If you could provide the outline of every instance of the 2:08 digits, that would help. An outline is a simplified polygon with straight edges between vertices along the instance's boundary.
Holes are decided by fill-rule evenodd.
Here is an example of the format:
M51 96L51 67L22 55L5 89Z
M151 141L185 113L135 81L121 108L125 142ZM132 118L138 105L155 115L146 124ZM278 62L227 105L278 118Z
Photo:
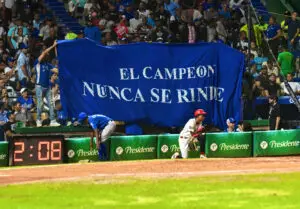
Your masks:
M61 151L62 153L61 141L40 141L38 142L37 159L40 161L57 160L61 160ZM20 157L21 154L24 154L25 150L25 143L23 142L15 142L14 145L15 148L14 153L14 161L17 162L23 162L23 158Z

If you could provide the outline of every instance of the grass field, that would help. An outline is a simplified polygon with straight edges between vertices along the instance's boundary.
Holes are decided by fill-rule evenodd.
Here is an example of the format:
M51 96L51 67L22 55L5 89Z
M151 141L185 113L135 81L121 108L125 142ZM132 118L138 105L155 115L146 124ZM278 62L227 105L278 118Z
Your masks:
M300 173L292 173L278 174L255 175L234 175L182 178L156 179L117 178L111 179L98 179L76 182L42 183L18 185L0 186L0 209L48 209L48 208L61 209L73 208L80 209L88 209L101 208L105 209L114 208L129 208L136 209L147 208L152 209L165 208L177 208L190 209L194 208L209 209L239 208L248 209L253 209L300 208Z

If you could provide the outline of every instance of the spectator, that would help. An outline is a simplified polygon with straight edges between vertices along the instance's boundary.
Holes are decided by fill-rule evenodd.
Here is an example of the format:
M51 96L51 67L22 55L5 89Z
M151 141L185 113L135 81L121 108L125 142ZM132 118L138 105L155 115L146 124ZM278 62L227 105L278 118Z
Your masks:
M253 40L251 43L250 49L250 53L254 55L254 57L258 57L258 50L255 42Z
M4 132L5 136L5 140L8 141L10 141L11 137L12 139L12 134L15 129L15 125L16 121L15 119L15 115L11 113L9 113L8 116L9 120L8 121L3 127Z
M248 49L248 40L246 36L246 34L243 30L242 32L241 30L239 40L237 43L236 47L240 49L240 50L244 50Z
M15 0L5 0L4 3L4 8L3 6L4 13L3 18L5 27L6 25L7 27L12 20L12 9L15 3Z
M268 61L268 58L267 57L263 57L262 55L263 54L259 52L257 57L254 58L254 61L257 66L257 70L260 71L262 69L262 65L263 63Z
M275 63L274 63L270 60L268 60L267 63L265 62L261 65L265 66L263 65L267 66L268 74L269 76L273 74L277 77L278 75L279 77L279 73L278 68Z
M235 124L236 122L234 118L228 118L226 121L227 127L228 128L224 131L230 133L232 132L235 132Z
M7 59L8 66L5 67L4 70L5 75L9 78L8 85L12 86L15 90L17 86L16 82L16 78L15 71L16 73L15 64L15 60L11 57Z
M50 20L49 18L45 20L45 25L40 29L39 36L42 37L43 41L45 41L50 35L50 30L52 23L51 18Z
M110 31L109 33L108 31L105 35L105 40L104 41L105 45L110 46L117 45L117 42L116 41L112 39Z
M49 56L48 53L56 47L56 41L53 45L44 51L42 53L39 57L37 61L35 66L36 72L36 86L37 108L37 122L36 120L37 127L41 127L42 123L41 122L41 117L42 109L43 97L45 96L47 100L48 106L49 104L50 118L50 126L57 126L61 125L59 124L55 121L54 109L52 101L52 97L50 85L50 77L51 71L53 71L52 67L49 62L50 62Z
M256 79L259 75L259 73L257 71L257 66L254 64L252 64L251 69L251 73L253 78Z
M68 124L68 117L65 111L63 111L61 103L60 99L59 101L58 99L55 103L55 107L57 115L58 121L59 124L63 126L69 125Z
M268 96L279 96L280 94L281 87L280 86L276 81L277 79L275 74L271 74L269 78L269 83L266 89L265 95Z
M10 28L7 34L8 45L10 49L15 51L19 48L19 44L22 43L23 43L23 39L27 39L28 34L29 35L27 27L23 26L23 21L19 19L15 21L15 23L16 25Z
M33 121L32 113L25 107L22 107L22 104L20 102L16 102L14 106L15 111L14 115L15 113L15 120L18 122L22 122L26 125L32 125Z
M95 41L95 42L100 43L101 43L101 33L100 29L96 26L93 26L92 23L91 19L88 20L88 25L85 27L84 32L85 37Z
M293 12L292 15L292 17L290 21L286 21L286 23L288 26L288 42L289 52L290 50L292 52L296 50L296 46L298 41L299 41L300 27L300 23L297 19L297 12Z
M30 78L30 71L29 60L27 56L26 57L28 46L24 44L20 45L20 47L21 52L18 57L16 71L17 69L18 74L18 78L21 86L25 88L28 81Z
M170 0L164 0L164 8L170 15L171 16L176 17L176 10L181 7L175 2Z
M142 24L142 19L139 18L139 13L137 12L135 12L134 18L130 19L129 23L130 25L129 30L132 34L133 33L137 32L137 29L140 24Z
M265 89L262 87L261 82L259 78L256 78L252 88L252 93L254 98L262 96L265 96Z
M146 9L146 6L144 2L141 2L139 6L139 9L137 10L139 14L140 19L141 18L145 17L148 18L150 14L150 11Z
M0 103L0 141L4 141L4 129L3 129L5 124L8 122L8 116L7 118L8 113L7 112L4 108L4 105L1 101Z
M283 47L282 51L278 56L278 64L279 64L281 69L281 73L286 77L288 73L292 73L294 72L293 67L293 54L287 51L286 48Z
M280 43L281 31L281 27L276 22L276 18L272 16L269 20L269 25L267 29L266 34L270 47L276 58L278 55L278 47Z
M269 99L270 108L269 113L269 129L272 130L279 130L280 128L281 117L280 114L280 107L278 103L278 97L276 96L270 96Z
M237 131L240 132L249 132L253 131L252 127L250 123L245 121L240 121L239 120L238 125Z
M294 82L293 79L293 75L290 73L288 73L286 77L288 83L292 90L296 95L300 95L300 86L299 82ZM281 88L283 92L284 95L289 95L289 93L285 85L285 83L281 83Z
M20 92L21 94L21 95L18 99L17 101L21 104L22 107L29 111L33 110L34 106L35 106L34 101L32 97L28 95L28 90L26 88L22 88Z

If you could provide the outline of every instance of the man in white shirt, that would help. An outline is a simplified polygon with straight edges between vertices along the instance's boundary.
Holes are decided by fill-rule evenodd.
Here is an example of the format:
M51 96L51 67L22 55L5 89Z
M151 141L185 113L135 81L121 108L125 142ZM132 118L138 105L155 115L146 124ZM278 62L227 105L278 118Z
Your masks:
M190 119L185 125L179 136L179 145L181 153L181 155L177 152L173 154L172 159L177 158L188 158L189 144L194 141L198 141L197 139L202 132L203 132L204 128L201 123L204 121L206 113L203 109L199 109L194 112L194 118ZM205 158L205 154L201 152L200 158Z
M293 75L290 73L288 73L286 79L287 77L287 80L294 93L297 95L300 95L300 86L299 82L293 82ZM281 83L281 87L283 92L284 92L285 95L289 95L289 93L287 89L286 88L284 83Z
M134 18L130 19L129 24L130 22L130 26L129 29L131 33L133 33L137 32L137 29L140 24L142 24L142 19L139 18L139 13L137 12L135 12Z
M14 65L14 59L12 58L8 58L8 66L4 68L4 72L6 76L7 75L9 78L9 85L15 88L16 86L16 79Z

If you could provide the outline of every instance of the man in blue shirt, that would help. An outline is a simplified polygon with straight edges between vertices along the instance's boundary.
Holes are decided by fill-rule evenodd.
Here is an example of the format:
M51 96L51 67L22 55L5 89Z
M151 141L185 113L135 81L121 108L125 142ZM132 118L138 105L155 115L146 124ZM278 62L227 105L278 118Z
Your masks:
M57 71L57 69L53 69L53 67L50 63L50 59L49 52L55 48L57 44L55 40L53 45L44 51L42 53L38 58L38 59L35 64L36 76L36 86L37 108L37 127L41 127L42 126L41 117L43 101L43 98L46 97L48 105L49 105L50 117L50 126L60 126L60 124L56 122L54 113L54 109L52 99L52 94L50 86L50 80L51 72Z
M18 77L21 85L24 88L29 80L30 73L29 58L26 56L27 52L28 46L22 43L21 45L20 43L20 49L21 51L19 55L17 60L17 64L16 69L18 73Z
M32 97L30 96L28 96L28 90L26 88L22 88L20 92L21 94L21 95L18 99L17 101L21 104L22 107L27 109L29 112L34 106L34 102Z
M110 118L104 115L99 114L93 115L88 116L85 112L81 112L78 117L78 122L81 124L85 125L89 124L92 128L94 131L94 133L91 139L90 145L92 149L92 141L95 136L96 138L96 143L99 154L99 159L103 159L103 152L104 154L106 148L103 143L110 137L115 130L116 129L116 125L114 121Z
M280 42L281 34L281 29L280 25L276 23L276 18L272 16L271 16L269 20L269 25L266 31L267 40L268 40L270 47L276 58L277 56L278 58L278 47Z
M228 118L226 121L227 127L228 128L224 131L230 133L231 132L235 132L235 124L236 122L234 118Z
M85 37L95 41L95 42L100 43L101 43L101 32L99 28L100 27L94 26L93 27L92 23L91 19L88 19L88 23L87 27L84 28L84 33Z
M176 14L176 10L181 7L176 3L170 0L165 0L164 6L165 10L169 12L171 16L174 16L175 18Z

